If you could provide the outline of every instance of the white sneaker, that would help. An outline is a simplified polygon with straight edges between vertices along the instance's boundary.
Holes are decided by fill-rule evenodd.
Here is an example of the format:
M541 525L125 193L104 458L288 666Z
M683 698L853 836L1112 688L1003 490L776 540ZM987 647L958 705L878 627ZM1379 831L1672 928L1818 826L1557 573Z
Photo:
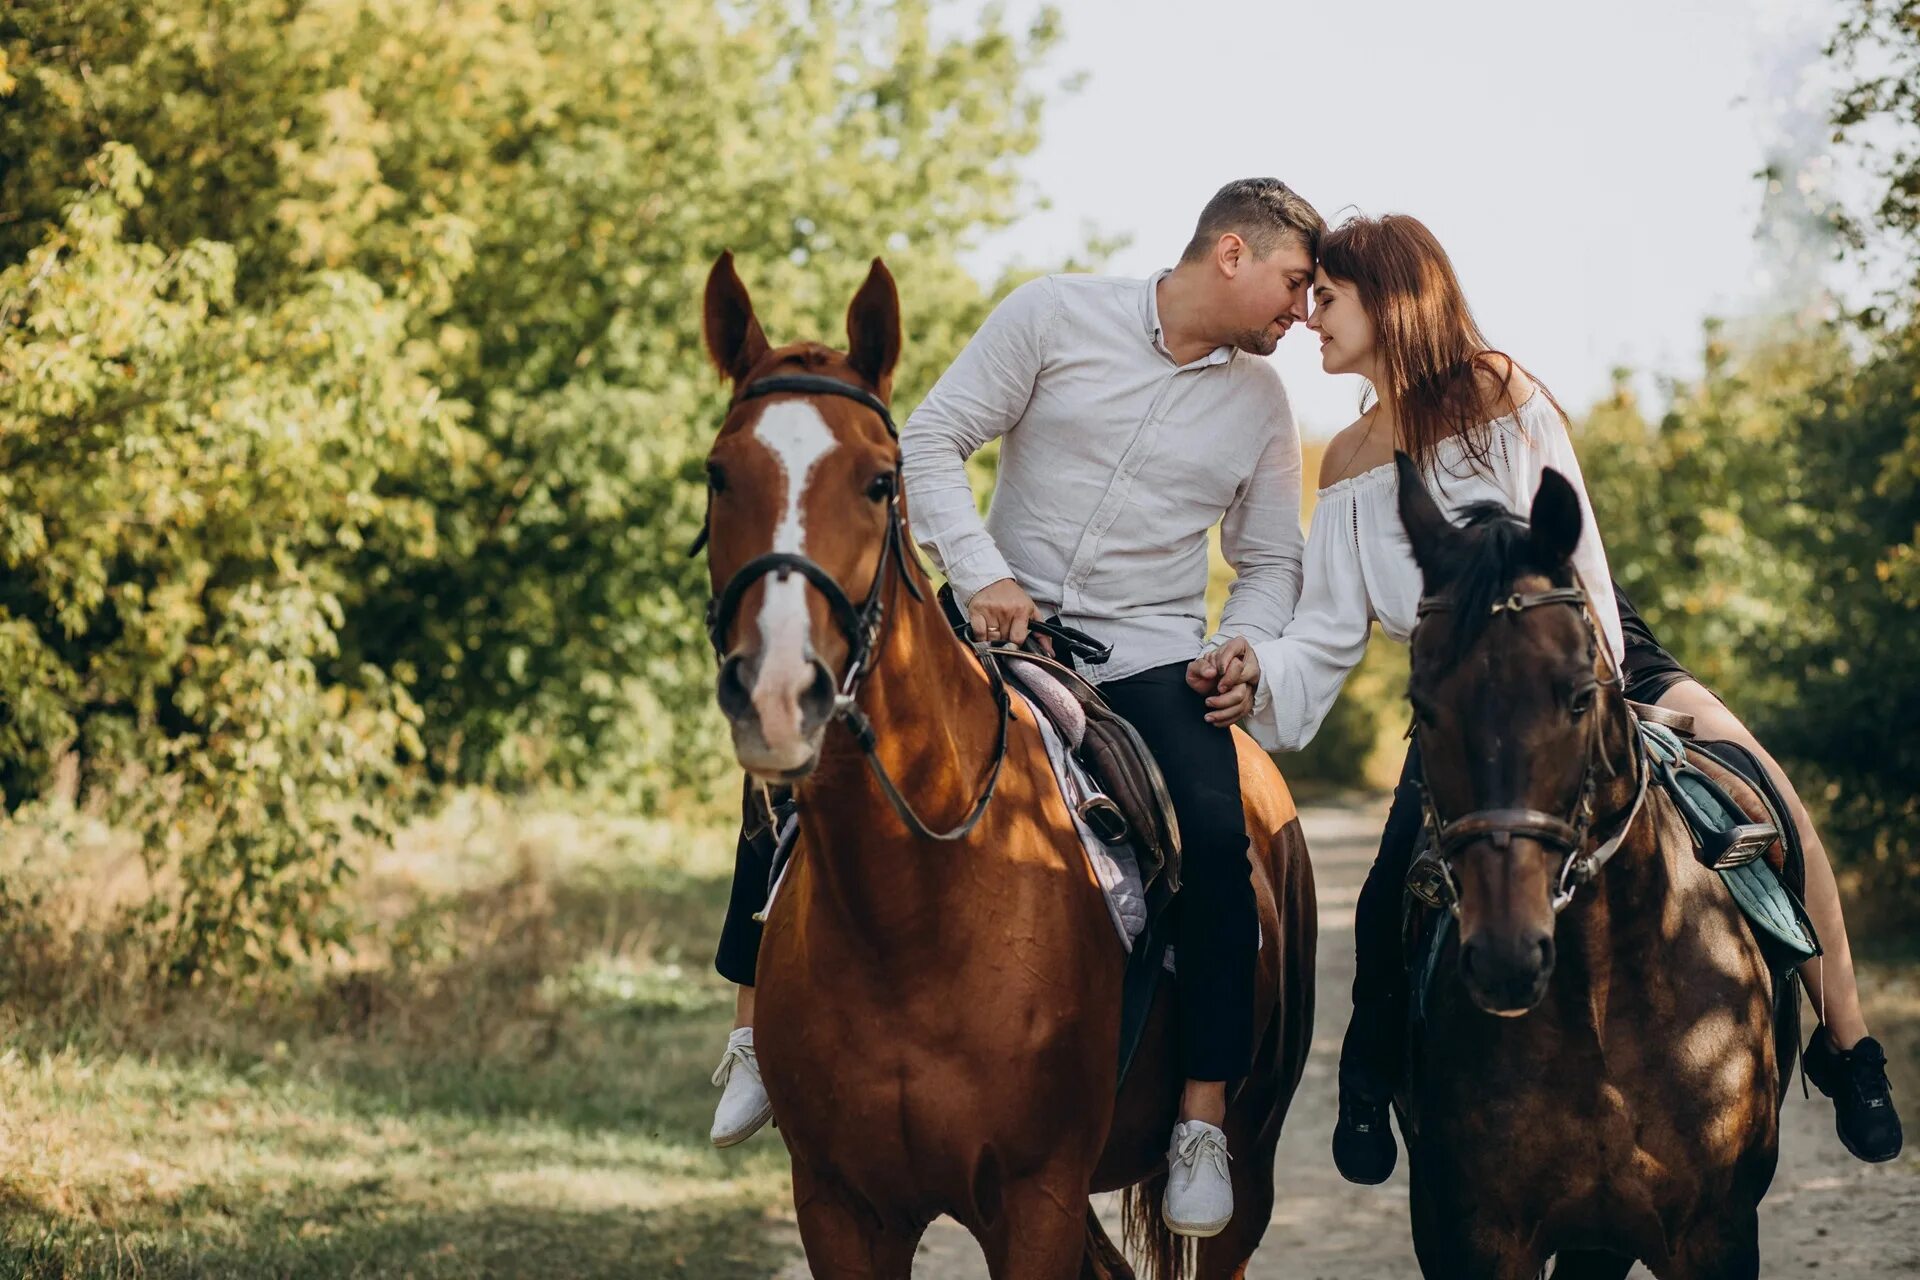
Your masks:
M713 1146L724 1148L740 1143L758 1131L772 1117L772 1106L763 1085L753 1045L752 1027L742 1027L730 1032L725 1053L712 1078L712 1083L725 1089L717 1107L711 1133Z
M1224 1131L1203 1121L1194 1120L1177 1123L1168 1154L1169 1178L1163 1202L1163 1217L1168 1228L1177 1235L1203 1238L1218 1235L1232 1220L1233 1198L1228 1167L1229 1158Z

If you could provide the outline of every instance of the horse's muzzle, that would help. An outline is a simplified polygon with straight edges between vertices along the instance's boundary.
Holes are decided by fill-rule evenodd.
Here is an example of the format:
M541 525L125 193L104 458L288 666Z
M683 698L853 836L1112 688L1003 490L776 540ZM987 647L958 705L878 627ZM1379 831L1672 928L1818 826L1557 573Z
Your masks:
M815 764L825 727L834 710L835 690L831 671L809 651L802 662L772 667L757 652L729 654L722 662L718 676L717 701L729 723L737 759L745 771L765 782L790 783L806 776Z
M1544 997L1553 971L1555 952L1552 933L1533 929L1504 932L1484 929L1462 942L1460 953L1460 976L1472 1000L1484 1011L1502 1016L1520 1016L1535 1006Z

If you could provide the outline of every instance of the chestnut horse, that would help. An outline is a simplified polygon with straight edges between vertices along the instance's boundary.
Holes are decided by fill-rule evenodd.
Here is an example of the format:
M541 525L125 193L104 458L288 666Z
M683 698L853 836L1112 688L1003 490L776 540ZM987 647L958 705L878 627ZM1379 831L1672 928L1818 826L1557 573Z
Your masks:
M757 973L756 1045L776 1121L790 1153L799 1232L818 1277L905 1277L925 1226L947 1213L977 1237L994 1277L1132 1276L1088 1207L1089 1190L1147 1185L1129 1201L1128 1235L1142 1238L1154 1270L1177 1275L1186 1259L1161 1222L1158 1197L1180 1088L1164 985L1123 1094L1115 1100L1123 952L1048 764L1037 725L948 626L906 532L899 452L887 403L902 337L895 283L878 259L847 313L848 351L806 343L770 348L730 257L720 257L705 295L705 342L734 393L708 462L712 640L722 658L718 694L741 765L754 777L796 786L801 840L767 919ZM1274 1146L1309 1045L1316 918L1310 869L1293 802L1273 764L1241 734L1236 737L1263 946L1257 958L1256 1061L1226 1117L1236 1214L1229 1229L1198 1247L1200 1275L1240 1277L1271 1216Z
M1470 509L1464 527L1449 523L1404 455L1399 458L1399 510L1426 585L1412 642L1410 696L1442 877L1439 891L1457 918L1457 937L1441 955L1398 1106L1409 1145L1413 1237L1424 1274L1449 1280L1531 1280L1554 1255L1556 1280L1620 1280L1638 1258L1663 1280L1748 1280L1759 1275L1757 1209L1777 1164L1780 1070L1773 1030L1771 976L1758 944L1717 874L1696 860L1688 831L1664 791L1646 786L1651 765L1569 558L1582 532L1582 509L1570 483L1547 470L1525 523L1493 503Z

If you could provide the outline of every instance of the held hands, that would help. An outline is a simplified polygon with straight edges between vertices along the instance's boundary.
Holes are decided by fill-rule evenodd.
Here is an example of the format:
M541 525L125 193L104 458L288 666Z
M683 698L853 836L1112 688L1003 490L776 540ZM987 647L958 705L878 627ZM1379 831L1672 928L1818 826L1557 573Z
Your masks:
M1232 725L1251 712L1260 676L1259 662L1251 644L1243 638L1235 637L1215 649L1207 651L1189 665L1186 676L1189 686L1199 693L1207 694L1207 723L1222 727Z
M1028 594L1010 577L990 584L974 595L968 603L969 624L976 642L990 644L1009 642L1018 647L1026 642L1031 621L1042 620L1043 615Z

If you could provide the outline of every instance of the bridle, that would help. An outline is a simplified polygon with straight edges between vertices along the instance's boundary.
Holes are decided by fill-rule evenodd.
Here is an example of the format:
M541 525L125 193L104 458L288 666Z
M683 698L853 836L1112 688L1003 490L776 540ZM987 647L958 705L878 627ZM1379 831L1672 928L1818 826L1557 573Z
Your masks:
M1613 837L1591 849L1584 849L1593 825L1597 777L1602 761L1598 721L1589 732L1579 795L1568 817L1530 808L1479 809L1450 821L1441 818L1427 782L1425 752L1421 753L1418 783L1440 873L1439 902L1457 917L1460 910L1460 891L1451 860L1468 845L1487 839L1504 853L1515 837L1527 838L1558 850L1563 858L1551 906L1556 916L1571 903L1579 888L1592 881L1623 844L1644 802L1651 772L1640 733L1634 728L1632 708L1621 701L1628 717L1636 780L1633 800ZM1623 693L1625 678L1602 641L1587 593L1578 587L1512 593L1490 605L1492 615L1506 614L1516 621L1530 608L1558 605L1578 609L1591 646L1608 655L1609 687ZM1454 602L1442 596L1423 596L1418 603L1416 625L1431 614L1452 610Z
M953 842L967 836L983 817L994 794L1008 750L1010 698L997 665L984 661L998 712L997 740L986 780L974 805L960 825L944 831L931 830L903 797L877 756L877 734L857 701L861 685L874 666L883 643L889 583L900 582L916 602L925 598L910 569L905 522L900 505L900 469L896 462L887 499L887 527L873 581L863 601L856 606L837 580L818 563L798 553L771 551L744 564L708 602L705 622L714 653L724 661L726 638L747 590L766 576L783 582L796 573L822 596L848 644L849 654L831 715L846 725L894 811L917 838ZM886 402L860 386L825 376L793 374L764 377L740 389L729 406L729 414L745 401L774 395L835 396L853 401L877 415L896 443L899 433ZM709 540L712 506L689 552L697 555Z

